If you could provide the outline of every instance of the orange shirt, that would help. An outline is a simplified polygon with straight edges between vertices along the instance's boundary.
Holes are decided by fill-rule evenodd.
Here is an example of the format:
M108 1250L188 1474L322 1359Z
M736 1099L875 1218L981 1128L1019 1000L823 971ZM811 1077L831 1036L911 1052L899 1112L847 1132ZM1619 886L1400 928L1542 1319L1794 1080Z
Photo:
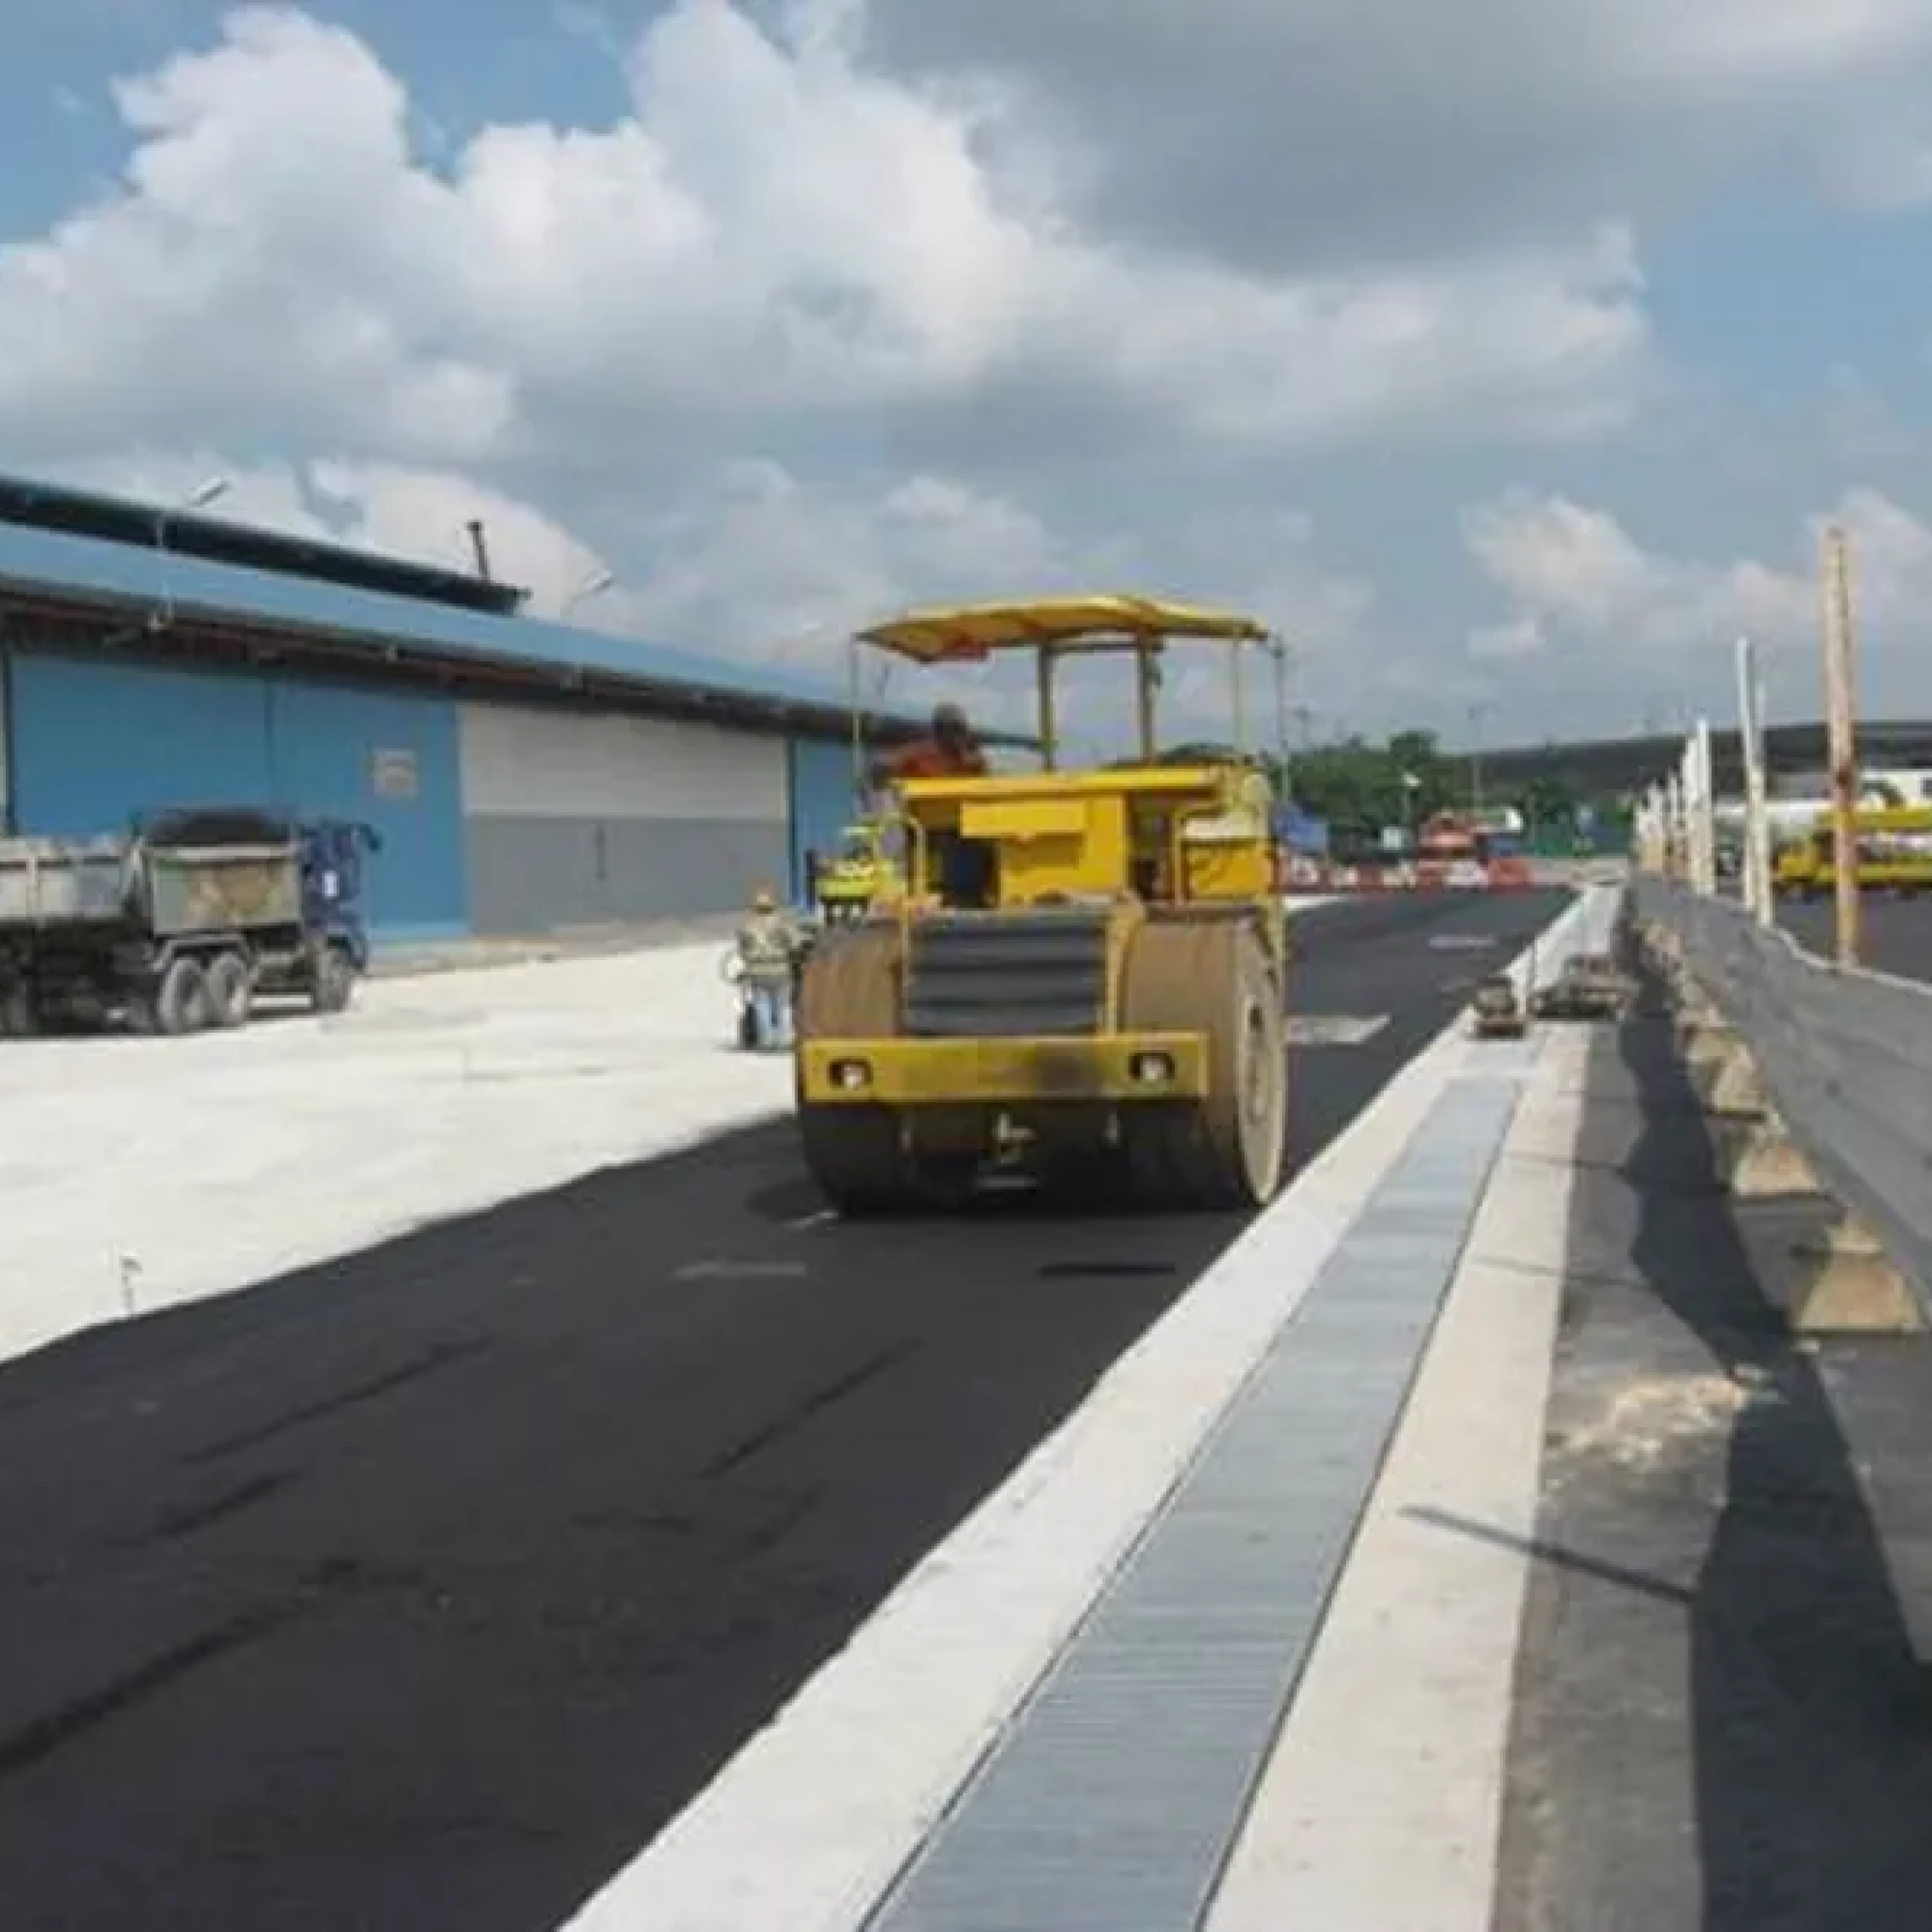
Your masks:
M893 755L887 767L892 777L897 780L982 776L986 769L984 758L976 746L964 747L957 752L950 751L935 739L928 737L906 746Z

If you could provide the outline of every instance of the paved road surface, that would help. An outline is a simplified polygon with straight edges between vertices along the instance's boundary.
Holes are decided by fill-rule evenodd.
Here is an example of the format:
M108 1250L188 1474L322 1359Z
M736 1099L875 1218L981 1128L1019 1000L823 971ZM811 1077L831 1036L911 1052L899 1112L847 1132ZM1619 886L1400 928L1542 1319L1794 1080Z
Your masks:
M1867 895L1862 902L1861 956L1864 964L1902 977L1932 980L1932 898ZM1780 908L1780 923L1804 946L1824 958L1832 957L1834 944L1834 910L1829 899L1819 902L1784 902Z
M554 1924L667 1822L949 1528L1008 1472L1239 1230L1234 1217L1070 1221L1011 1205L958 1222L863 1228L824 1218L779 1125L436 1229L242 1296L74 1339L0 1372L0 1921L8 1932L534 1931ZM1293 1132L1303 1159L1330 1140L1456 1009L1474 975L1520 949L1563 896L1396 898L1322 910L1299 921L1298 1012L1388 1019L1361 1043L1298 1054Z

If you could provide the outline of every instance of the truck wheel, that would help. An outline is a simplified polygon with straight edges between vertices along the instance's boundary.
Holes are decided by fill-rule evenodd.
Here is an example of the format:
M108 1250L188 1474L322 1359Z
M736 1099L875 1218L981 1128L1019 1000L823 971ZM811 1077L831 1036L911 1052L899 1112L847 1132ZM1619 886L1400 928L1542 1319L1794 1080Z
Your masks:
M218 954L208 965L205 978L211 1023L220 1028L235 1028L246 1025L251 1015L253 982L248 962L240 953L231 952Z
M356 970L346 951L339 946L330 945L323 948L316 958L313 970L311 1002L314 1012L322 1015L339 1013L346 1010L352 1001L356 978Z
M155 1030L164 1035L178 1036L200 1030L209 1025L212 1016L207 976L200 963L192 958L177 958L167 966L152 997Z

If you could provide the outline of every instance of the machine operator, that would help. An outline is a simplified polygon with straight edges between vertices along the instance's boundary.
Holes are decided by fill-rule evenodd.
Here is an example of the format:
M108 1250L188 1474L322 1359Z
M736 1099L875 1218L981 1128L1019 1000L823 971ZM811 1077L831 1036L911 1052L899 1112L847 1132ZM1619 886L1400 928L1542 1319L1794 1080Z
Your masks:
M914 741L874 764L873 782L876 789L900 779L984 776L987 767L983 752L962 707L953 703L942 703L932 712L928 736Z
M875 790L904 779L982 776L988 770L983 751L961 706L949 702L938 705L932 713L928 734L873 764L872 776ZM956 832L934 833L930 844L942 898L949 904L964 908L989 904L994 890L994 853L981 842L963 839Z

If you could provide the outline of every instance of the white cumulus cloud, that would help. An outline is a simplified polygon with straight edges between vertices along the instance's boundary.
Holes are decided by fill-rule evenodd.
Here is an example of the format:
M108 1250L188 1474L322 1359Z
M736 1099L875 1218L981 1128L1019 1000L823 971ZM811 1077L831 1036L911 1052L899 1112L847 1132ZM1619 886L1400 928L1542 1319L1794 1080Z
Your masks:
M10 464L166 494L218 468L236 478L226 509L412 555L465 562L468 520L485 520L498 567L554 613L607 572L613 585L574 612L608 628L754 658L784 654L837 670L843 634L901 602L1100 586L1244 604L1298 640L1298 695L1357 725L1476 702L1490 682L1574 713L1550 667L1619 629L1665 655L1703 624L1790 629L1796 565L1676 562L1646 549L1608 513L1532 491L1472 515L1467 553L1504 606L1457 651L1468 610L1407 625L1384 592L1412 540L1453 534L1454 493L1369 553L1359 513L1346 554L1310 512L1330 463L1381 464L1393 484L1446 450L1572 464L1659 394L1640 234L1652 212L1781 141L1873 204L1910 200L1932 84L1932 1L1582 1L1556 12L1526 0L1370 0L1346 10L1282 0L668 0L626 38L597 8L575 6L555 31L621 84L621 106L596 120L534 98L520 119L464 124L460 60L435 77L434 138L422 82L315 2L221 13L196 44L89 97L119 117L119 171L46 232L0 240L0 435Z
M1680 214L1688 194L1792 167L1827 182L1852 171L1870 194L1904 191L1932 102L1932 8L1924 1L1676 0L1355 0L1346 6L1295 0L872 0L873 38L887 56L914 73L988 72L1036 89L1040 111L1084 136L1096 156L1083 182L1094 208L1154 238L1196 238L1259 266L1444 257L1480 244L1564 232L1608 204L1644 219Z
M1701 707L1729 716L1734 640L1749 635L1762 648L1774 702L1785 716L1818 715L1821 704L1820 556L1825 528L1835 523L1850 538L1862 704L1871 711L1903 716L1924 712L1926 613L1932 610L1932 526L1879 491L1858 488L1807 520L1774 558L1700 559L1647 546L1609 511L1521 490L1465 512L1462 535L1472 562L1510 606L1508 616L1472 632L1468 646L1477 657L1547 658L1540 674L1552 680L1570 676L1580 701L1614 690L1678 718Z
M407 89L354 34L292 8L243 8L226 16L221 40L115 89L134 146L121 184L42 238L0 249L0 428L16 444L275 431L448 464L536 460L612 469L644 446L783 415L948 405L1057 387L1167 434L1242 441L1326 436L1418 413L1479 409L1526 430L1563 434L1616 417L1645 330L1629 237L1610 226L1545 250L1498 250L1439 269L1347 279L1268 277L1087 232L1059 201L1034 128L1016 130L997 89L963 98L868 70L841 0L800 0L772 28L726 0L678 0L646 30L626 64L629 113L607 126L487 126L440 166L412 150Z

